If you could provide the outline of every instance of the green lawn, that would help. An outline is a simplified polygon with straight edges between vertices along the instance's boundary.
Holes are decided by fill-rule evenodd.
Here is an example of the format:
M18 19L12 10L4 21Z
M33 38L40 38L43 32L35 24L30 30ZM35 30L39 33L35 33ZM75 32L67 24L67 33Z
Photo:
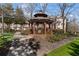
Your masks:
M75 38L72 42L65 44L62 46L48 53L48 56L78 56L79 54L79 38Z

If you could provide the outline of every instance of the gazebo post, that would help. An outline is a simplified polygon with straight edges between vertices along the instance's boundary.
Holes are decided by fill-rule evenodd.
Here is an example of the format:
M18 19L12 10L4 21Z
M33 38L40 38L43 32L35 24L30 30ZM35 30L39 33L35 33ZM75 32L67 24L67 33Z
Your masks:
M44 22L44 34L46 34L46 22Z
M29 23L29 28L31 28L31 23Z
M33 24L29 23L30 33L31 34L32 25Z
M49 30L50 28L50 22L49 24Z
M49 25L48 30L49 32L47 33L50 33L50 23L48 23L48 27Z
M50 25L50 31L52 35L52 22Z
M38 22L37 24L37 28L36 31L37 29L36 33L38 34Z
M35 23L33 23L33 34L35 34Z

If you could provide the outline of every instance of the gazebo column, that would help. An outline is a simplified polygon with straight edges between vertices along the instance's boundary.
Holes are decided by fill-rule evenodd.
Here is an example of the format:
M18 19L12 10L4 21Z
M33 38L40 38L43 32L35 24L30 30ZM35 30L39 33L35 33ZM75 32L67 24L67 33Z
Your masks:
M48 26L48 31L50 34L50 23L48 23L49 27Z
M29 23L29 27L31 30L31 23Z
M50 28L50 23L49 25L49 30Z
M46 34L46 22L44 22L44 34Z
M52 35L52 22L50 25L50 31Z
M49 29L51 35L52 33L52 24L53 23L49 24Z
M31 32L32 26L31 22L30 24L29 22L30 34L33 32Z
M33 34L35 34L35 24L34 22L32 26L33 28Z
M37 26L36 31L38 35L38 23Z
M52 22L52 30L54 30L54 24Z

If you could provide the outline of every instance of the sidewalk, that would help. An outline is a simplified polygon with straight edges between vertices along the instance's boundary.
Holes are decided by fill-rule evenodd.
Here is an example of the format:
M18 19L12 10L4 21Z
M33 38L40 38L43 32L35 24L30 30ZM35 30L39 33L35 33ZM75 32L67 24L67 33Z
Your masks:
M41 39L43 41L40 42L41 46L41 48L37 53L38 56L44 56L42 55L46 54L51 51L63 45L64 44L72 41L72 38L75 38L73 37L71 38L65 39L61 40L63 41L54 42L56 43L51 43L45 40Z

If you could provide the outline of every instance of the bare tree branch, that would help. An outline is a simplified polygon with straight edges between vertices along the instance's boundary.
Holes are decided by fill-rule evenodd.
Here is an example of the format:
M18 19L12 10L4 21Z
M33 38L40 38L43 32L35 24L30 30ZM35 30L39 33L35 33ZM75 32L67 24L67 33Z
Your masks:
M41 5L42 9L42 12L45 13L47 9L48 4L46 3L41 3L42 7Z
M67 15L71 13L71 9L75 6L75 4L63 3L61 4L57 4L60 10L60 13L63 20L63 29L65 33L66 31L66 22L65 21L67 17Z

